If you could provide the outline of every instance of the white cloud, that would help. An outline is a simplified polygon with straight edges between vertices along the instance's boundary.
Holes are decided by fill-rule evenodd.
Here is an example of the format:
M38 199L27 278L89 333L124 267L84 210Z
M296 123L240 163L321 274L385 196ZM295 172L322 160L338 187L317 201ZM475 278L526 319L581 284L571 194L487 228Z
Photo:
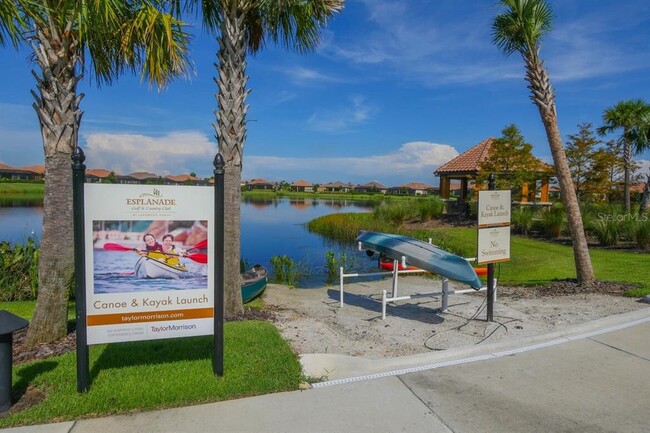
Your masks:
M376 180L389 186L414 181L435 184L434 169L459 155L456 149L450 145L421 141L404 143L394 151L387 153L355 157L282 157L245 154L242 175L244 179L265 178L272 180L297 180L303 178L315 183L338 180L362 183ZM90 133L85 138L86 165L90 168L104 168L123 174L139 171L147 171L162 175L195 172L203 178L212 174L212 163L217 147L205 134L194 131L177 131L158 137L135 134ZM358 120L363 120L365 115L361 109L356 115Z
M351 105L343 107L336 111L330 110L319 110L312 114L307 120L307 124L309 128L318 131L333 132L337 133L346 132L356 125L364 123L375 110L374 107L367 105L364 96L355 96L351 98Z
M86 143L85 151L87 156L86 165L90 168L105 168L122 174L126 174L137 171L147 171L162 175L187 173L194 171L201 176L208 176L211 171L212 161L216 152L216 144L212 142L204 134L193 131L176 131L160 137L154 137L136 134L91 133L85 137Z
M295 84L304 85L308 83L342 83L348 81L341 78L330 75L327 75L313 69L298 66L289 68L280 69L281 72L289 76Z
M638 168L635 173L642 176L643 177L643 181L645 181L647 175L650 174L650 160L646 160L640 159L642 160L635 160L635 162L638 166Z
M384 183L389 186L410 181L418 181L430 184L434 183L433 171L439 166L459 155L456 149L449 145L418 141L403 144L398 150L390 153L360 157L302 158L295 157L247 156L244 161L244 167L243 178L248 179L261 177L270 180L286 180L291 181L305 178L314 183L322 183L336 180L357 182L362 183L375 180Z

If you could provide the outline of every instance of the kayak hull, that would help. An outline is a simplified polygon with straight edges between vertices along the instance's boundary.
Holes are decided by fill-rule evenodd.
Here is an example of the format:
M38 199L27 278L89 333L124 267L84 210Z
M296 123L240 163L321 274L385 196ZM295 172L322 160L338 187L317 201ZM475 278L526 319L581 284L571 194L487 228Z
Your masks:
M409 265L419 268L468 285L475 289L482 288L482 282L470 264L463 258L445 251L431 244L405 236L399 235L365 231L360 232L355 242L361 243L361 248L381 253L390 258L400 260L403 256Z
M144 256L139 258L135 265L135 274L137 278L160 278L175 279L188 272L188 270L184 265L180 264L174 266L166 264L164 261Z

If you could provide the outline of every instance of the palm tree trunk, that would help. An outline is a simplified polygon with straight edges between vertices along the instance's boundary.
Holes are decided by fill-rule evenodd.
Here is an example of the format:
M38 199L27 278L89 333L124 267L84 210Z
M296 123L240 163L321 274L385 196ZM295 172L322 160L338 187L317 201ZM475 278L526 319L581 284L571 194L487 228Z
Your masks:
M547 136L555 167L556 173L560 187L562 199L567 216L567 223L571 236L577 277L577 281L582 284L589 284L595 280L595 276L590 258L579 205L569 167L566 158L558 125L553 91L548 73L539 60L533 56L525 58L527 69L526 80L530 83L531 97L538 108Z
M65 152L57 152L46 157L43 227L39 255L39 286L36 306L27 337L27 344L31 346L40 343L54 341L67 336L67 314L68 294L74 271L72 196L71 155Z
M641 215L645 212L649 211L650 209L650 174L648 174L646 180L645 186L644 186L642 198L641 203L639 210L639 214Z
M623 151L624 173L624 211L629 214L631 209L630 186L631 180L632 152L631 145L626 139L623 145Z
M216 114L217 121L214 125L220 151L225 160L224 192L225 202L224 219L225 256L224 285L225 289L224 300L225 314L236 314L243 311L240 268L241 250L241 237L240 214L242 154L246 136L246 113L249 107L244 103L249 92L246 89L247 78L246 71L246 35L242 17L236 7L238 2L233 2L232 7L226 11L218 40L219 46L216 83L218 87L217 99L218 107Z
M56 340L67 335L67 303L70 286L74 273L74 258L71 153L77 143L79 126L82 114L78 107L83 95L77 95L76 88L81 76L76 75L75 71L78 59L74 40L59 37L55 34L45 35L39 31L32 45L42 73L41 77L34 73L39 93L31 92L35 99L34 108L38 115L45 153L45 185L43 226L39 262L39 287L36 307L27 336L27 345Z

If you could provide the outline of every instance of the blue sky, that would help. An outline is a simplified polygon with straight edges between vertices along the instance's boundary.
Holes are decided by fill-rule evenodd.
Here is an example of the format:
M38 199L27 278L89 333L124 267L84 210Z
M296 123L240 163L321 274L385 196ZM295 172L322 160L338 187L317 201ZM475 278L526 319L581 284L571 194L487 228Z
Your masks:
M316 52L304 56L271 46L247 62L250 81L248 137L244 151L244 179L259 178L292 181L303 179L321 183L338 180L359 183L378 181L390 186L412 181L438 184L434 169L489 136L498 137L507 124L515 123L540 159L552 161L537 108L530 101L520 56L505 57L491 42L491 24L498 10L495 0L461 2L450 0L347 0L346 8L331 21ZM160 92L135 77L124 76L114 85L99 88L86 77L79 90L84 93L80 144L86 153L88 168L105 168L125 174L136 171L150 171L164 175L193 172L209 177L217 148L212 127L216 87L213 81L216 44L212 36L204 34L198 25L192 48L195 70L188 80L179 79ZM603 110L624 99L639 98L650 101L650 4L647 0L576 0L552 2L555 18L553 31L544 39L541 53L555 89L560 129L564 138L577 131L577 123L590 122L599 127ZM27 53L4 47L0 52L0 162L21 167L43 163L42 144L29 90L35 87ZM650 171L650 151L636 157L644 172Z

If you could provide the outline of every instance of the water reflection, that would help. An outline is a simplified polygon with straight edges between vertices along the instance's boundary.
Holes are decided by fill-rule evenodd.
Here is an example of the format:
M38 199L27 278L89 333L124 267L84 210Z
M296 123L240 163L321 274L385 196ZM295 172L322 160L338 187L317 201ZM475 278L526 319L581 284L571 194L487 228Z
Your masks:
M313 286L324 282L325 264L325 255L329 251L339 254L344 252L349 256L356 255L354 245L341 245L336 242L327 241L317 234L311 233L306 229L306 223L315 218L332 213L367 212L378 202L368 201L280 197L266 198L258 198L244 197L241 206L241 244L242 258L252 265L258 263L270 268L270 258L274 256L287 255L295 261L300 261L313 271L305 284ZM42 207L0 207L0 241L5 240L12 243L25 241L32 233L40 238L42 219Z

